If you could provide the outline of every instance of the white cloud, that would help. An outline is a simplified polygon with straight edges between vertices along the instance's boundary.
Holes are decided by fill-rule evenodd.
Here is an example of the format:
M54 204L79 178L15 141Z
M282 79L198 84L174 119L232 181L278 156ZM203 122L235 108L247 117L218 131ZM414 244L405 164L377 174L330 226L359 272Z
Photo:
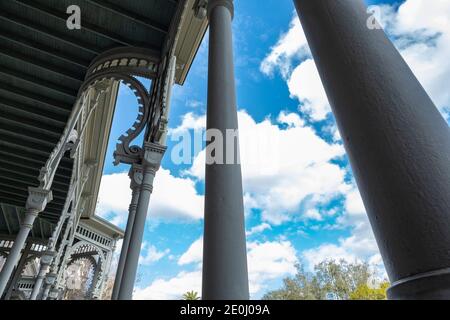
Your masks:
M318 136L311 127L306 126L297 114L281 112L274 124L268 118L258 123L246 112L242 110L238 112L242 172L247 211L249 207L262 209L262 219L275 225L291 219L300 218L303 212L302 205L307 209L315 204L327 201L334 196L345 191L348 187L344 181L346 171L330 161L344 155L344 148L339 144L330 144ZM205 153L203 149L195 158L189 174L199 179L204 179ZM284 124L288 124L288 128L280 128ZM197 118L203 119L204 115Z
M337 261L343 259L349 262L361 261L365 261L373 265L379 274L385 276L384 269L380 254L361 198L358 191L355 187L345 192L344 213L337 220L337 227L350 228L351 236L340 238L337 244L331 243L324 243L317 247L303 251L302 256L306 265L309 270L313 269L315 265L325 260L331 259Z
M287 82L290 94L292 98L296 98L301 102L300 109L302 111L310 116L312 120L316 121L325 120L328 113L330 113L331 109L316 66L312 59L305 59L300 65L295 68Z
M270 230L271 228L270 224L266 223L262 223L258 225L251 228L250 230L246 232L246 235L249 236L255 235L263 232L266 230Z
M446 86L450 81L450 65L448 61L450 54L450 1L444 0L433 1L433 6L427 0L407 0L398 8L388 5L381 6L381 23L386 29L387 33L393 37L395 44L406 61L442 113L449 119L450 101L450 93ZM305 54L307 45L301 26L296 23L296 16L289 26L289 31L281 37L261 64L261 71L267 75L272 75L276 70L280 71L288 86L291 97L296 98L300 103L300 109L314 121L324 120L331 110L328 104L327 99L316 68L311 58ZM315 248L303 252L303 257L310 267L326 258L352 260L356 259L369 261L381 266L381 260L371 228L360 195L356 188L350 188L341 192L345 195L344 212L337 220L337 227L351 228L351 235L346 238L340 239L337 244L325 243ZM335 142L341 140L333 125L333 134ZM297 44L291 42L296 38Z
M435 0L432 5L427 0L408 0L399 7L398 11L394 17L394 23L391 24L387 31L394 34L399 38L397 44L401 49L401 53L437 106L444 112L448 112L450 105L450 93L447 85L450 81L450 64L448 63L450 54L450 2L446 0Z
M202 257L203 251L203 237L200 238L193 242L186 252L179 258L178 263L180 265L185 265L193 263L197 263L202 261L203 255Z
M277 119L277 121L281 124L286 124L291 128L296 127L300 127L304 125L304 121L302 120L298 114L294 113L286 113L285 111L281 111Z
M128 209L131 199L131 189L129 188L130 180L127 173L119 173L117 174L113 174L105 175L102 177L99 191L98 202L96 210L96 214L108 220L116 225L125 225L128 215Z
M296 265L298 262L295 249L289 241L271 241L266 242L252 242L248 243L248 263L250 292L253 297L260 294L270 281L293 275L296 273ZM203 239L201 238L194 242L180 258L178 263L184 265L196 263L196 271L190 272L182 271L174 277L168 280L160 279L155 280L146 289L137 289L134 295L134 299L179 299L183 293L193 290L200 294L201 282L201 263L202 259Z
M167 280L163 279L158 279L152 282L150 286L142 289L137 288L133 295L133 299L138 300L177 300L181 299L183 294L189 291L197 291L200 295L201 289L201 270L190 272L185 272L183 271L179 273L174 277Z
M193 112L189 112L185 114L184 113L182 120L182 122L178 127L169 129L169 135L173 135L185 132L187 130L201 130L205 128L206 122L206 114L202 117L200 117L196 116Z
M320 212L316 208L312 208L312 209L307 210L304 215L304 218L307 219L313 220L320 221L322 220L322 216Z
M162 258L170 253L169 249L162 250L164 251L159 251L155 246L151 245L146 242L143 242L141 249L141 254L139 260L139 264L146 265L150 265L162 259Z
M197 220L203 218L203 196L198 194L195 188L195 183L192 179L175 177L168 170L161 168L156 174L154 185L153 193L151 197L148 216L153 219L167 219L172 220L176 218L191 219ZM127 173L116 173L114 174L104 175L101 182L99 194L99 202L97 208L97 214L106 218L117 225L125 225L128 215L128 208L131 198L131 191L129 187L130 181ZM177 201L173 201L173 194L177 194Z
M291 21L289 31L281 36L277 44L271 48L271 53L261 62L260 69L265 75L272 75L276 69L279 69L284 78L291 71L293 59L296 58L300 58L309 54L309 50L306 38L299 20L296 13Z
M268 241L266 242L250 242L248 245L248 258L249 280L250 290L251 294L255 295L261 292L266 286L268 281L282 278L288 276L293 276L296 272L296 265L298 262L296 251L291 242L287 241L273 242Z
M404 58L439 109L448 117L450 108L450 93L446 86L450 80L450 65L447 60L450 55L450 2L446 0L435 0L431 6L429 0L407 0L397 9L389 5L381 5L380 23L385 27L388 34L394 36L394 42ZM295 16L291 22L287 33L281 36L277 43L262 62L260 68L265 75L271 75L278 69L287 82L291 97L298 99L300 103L300 109L310 116L312 120L319 121L325 119L327 113L331 112L315 65L307 53L308 49L305 36L297 17Z

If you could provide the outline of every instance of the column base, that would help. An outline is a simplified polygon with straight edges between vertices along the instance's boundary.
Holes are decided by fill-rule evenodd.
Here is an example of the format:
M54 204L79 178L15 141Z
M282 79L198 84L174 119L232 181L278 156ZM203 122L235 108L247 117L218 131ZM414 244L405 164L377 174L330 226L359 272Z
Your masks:
M394 282L387 292L388 299L393 300L450 300L450 268L449 268L424 273Z

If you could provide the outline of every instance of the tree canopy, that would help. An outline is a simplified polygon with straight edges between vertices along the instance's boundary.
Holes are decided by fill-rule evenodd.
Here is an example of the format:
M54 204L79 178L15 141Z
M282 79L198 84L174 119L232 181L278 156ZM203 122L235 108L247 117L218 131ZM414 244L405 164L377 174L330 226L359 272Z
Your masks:
M313 272L306 272L301 264L297 266L297 274L293 277L284 278L282 288L267 293L263 298L266 300L323 300L327 299L348 300L382 300L386 299L386 291L389 286L389 282L385 280L380 283L373 284L370 280L376 278L375 272L371 269L367 263L349 263L344 260L338 262L331 260L327 260L316 265Z

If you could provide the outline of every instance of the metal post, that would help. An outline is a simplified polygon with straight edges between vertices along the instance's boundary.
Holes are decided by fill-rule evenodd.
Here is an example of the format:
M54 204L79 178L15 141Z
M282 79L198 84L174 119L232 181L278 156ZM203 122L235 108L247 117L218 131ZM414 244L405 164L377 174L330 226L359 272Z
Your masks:
M448 299L450 295L450 132L448 125L399 53L381 29L368 27L369 15L362 0L295 0L296 8L335 116L361 194L388 274L392 284L387 296L392 299Z
M19 263L14 272L14 275L9 285L5 295L5 300L9 300L17 284L17 283L20 279L24 268L27 262L27 259L31 248L33 244L32 242L28 242L25 247L22 253Z
M29 195L26 204L26 212L25 217L18 234L17 235L6 262L0 274L0 296L2 296L5 290L7 284L12 274L12 273L20 258L20 254L35 220L39 213L45 209L46 204L52 200L52 195L51 191L37 188L28 187Z
M57 275L56 273L51 272L49 273L48 273L45 279L45 287L42 296L42 300L47 300L48 297L50 293L51 288L56 279Z
M136 211L138 203L140 188L142 181L142 166L135 164L133 164L129 172L129 176L131 181L130 186L132 192L132 196L129 208L129 214L124 237L117 269L115 279L111 300L117 300L118 298L120 286L123 274L124 267L127 256L128 251L135 218Z
M69 239L74 223L74 215L71 215L68 220L66 227L60 246L59 246L57 255L53 262L52 267L52 272L55 272L57 275L56 282L54 287L58 287L61 283L65 266L67 255L69 254L70 248L68 248L71 244L72 238ZM62 262L60 261L62 257Z
M208 15L210 26L209 50L208 91L207 122L207 130L216 130L220 132L223 138L223 160L229 159L229 145L233 146L233 153L238 154L231 163L206 163L205 188L205 208L202 299L211 300L222 299L227 300L231 299L246 300L249 296L245 232L244 221L243 198L241 170L238 153L240 147L233 141L226 141L228 130L236 131L238 127L234 72L232 36L233 0L210 0L208 6Z
M40 261L40 267L30 298L30 300L36 300L40 292L46 276L49 270L50 265L52 262L53 258L56 254L56 252L48 250L41 256Z
M159 169L162 158L167 147L155 143L145 142L144 145L143 170L143 177L138 201L138 205L133 226L133 231L131 235L128 253L123 272L123 274L118 297L119 300L131 300L133 292L134 285L138 264L145 224L150 198L153 188L153 182L157 170Z
M102 263L105 263L99 257L98 259L94 273L92 280L91 288L87 294L88 297L92 300L100 298L97 295L99 292L96 290L99 285L99 282L103 280L100 278L99 277L102 267Z

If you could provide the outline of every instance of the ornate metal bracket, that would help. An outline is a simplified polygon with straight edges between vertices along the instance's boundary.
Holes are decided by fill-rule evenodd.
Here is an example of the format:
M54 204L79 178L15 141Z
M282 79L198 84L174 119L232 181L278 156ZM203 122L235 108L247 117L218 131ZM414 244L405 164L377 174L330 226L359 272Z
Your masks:
M148 122L150 111L150 93L134 76L138 76L152 79L157 77L160 60L159 54L151 50L141 48L127 47L125 48L119 48L108 51L101 55L93 62L89 68L86 83L93 83L106 78L120 80L132 90L136 97L138 103L139 109L137 117L135 121L125 133L119 137L114 154L115 159L114 164L125 163L130 164L138 162L142 153L140 146L131 145L132 141L143 131Z

